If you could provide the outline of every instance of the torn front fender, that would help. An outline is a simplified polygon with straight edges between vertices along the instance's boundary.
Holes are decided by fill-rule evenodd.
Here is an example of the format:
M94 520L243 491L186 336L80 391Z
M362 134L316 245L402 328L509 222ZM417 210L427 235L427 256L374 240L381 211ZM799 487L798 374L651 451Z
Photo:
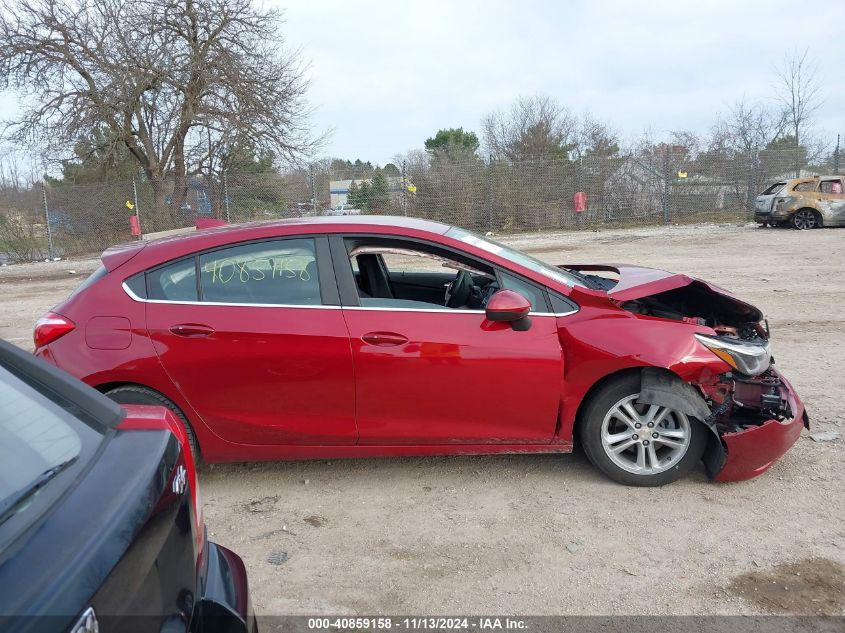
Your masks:
M757 426L744 430L725 433L720 437L725 450L723 463L720 468L710 473L713 480L722 482L747 480L761 474L770 468L797 440L803 427L809 428L809 421L803 404L791 385L779 372L775 372L782 383L782 388L792 416L785 420L770 419Z

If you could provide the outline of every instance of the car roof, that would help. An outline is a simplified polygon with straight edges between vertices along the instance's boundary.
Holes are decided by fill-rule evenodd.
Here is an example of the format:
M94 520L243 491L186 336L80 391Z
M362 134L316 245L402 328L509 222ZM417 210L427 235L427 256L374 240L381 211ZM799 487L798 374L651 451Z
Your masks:
M100 256L107 270L113 270L143 251L153 258L169 257L176 252L187 252L212 246L216 247L236 242L254 239L265 239L275 236L322 233L359 232L371 229L383 234L385 227L397 229L400 234L406 231L426 232L441 235L450 229L450 225L430 220L397 216L356 215L352 216L322 216L260 221L237 224L230 224L172 235L147 241L138 241L109 248Z
M207 235L213 233L231 233L234 240L243 233L249 233L256 229L268 230L274 227L283 228L293 227L293 230L287 230L283 233L295 234L300 233L325 233L351 230L355 231L367 226L386 227L423 231L443 235L451 226L431 220L398 216L357 215L355 216L319 216L229 224L194 232L170 236L157 240L153 240L151 244L161 245L176 242L201 240Z

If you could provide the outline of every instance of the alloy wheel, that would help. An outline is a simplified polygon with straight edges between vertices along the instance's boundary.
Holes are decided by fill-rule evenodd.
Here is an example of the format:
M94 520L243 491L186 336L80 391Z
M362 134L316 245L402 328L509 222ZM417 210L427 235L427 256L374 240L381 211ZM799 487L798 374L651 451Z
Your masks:
M793 217L793 224L796 229L801 230L808 230L816 227L817 223L815 214L809 210L805 209L803 210L798 210Z
M601 440L604 451L614 464L628 472L640 475L651 475L663 472L679 463L689 448L692 435L689 418L681 412L658 405L636 404L639 394L633 394L620 399L604 417L601 428Z

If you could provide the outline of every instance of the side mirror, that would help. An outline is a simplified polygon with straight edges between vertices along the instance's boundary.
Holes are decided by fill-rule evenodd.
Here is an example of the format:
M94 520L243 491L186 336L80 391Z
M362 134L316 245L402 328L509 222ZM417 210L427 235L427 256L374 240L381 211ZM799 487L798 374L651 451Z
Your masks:
M501 289L494 293L489 299L485 310L487 319L494 322L510 322L514 330L521 331L527 330L530 326L530 320L528 316L531 309L531 304L524 296L513 290Z

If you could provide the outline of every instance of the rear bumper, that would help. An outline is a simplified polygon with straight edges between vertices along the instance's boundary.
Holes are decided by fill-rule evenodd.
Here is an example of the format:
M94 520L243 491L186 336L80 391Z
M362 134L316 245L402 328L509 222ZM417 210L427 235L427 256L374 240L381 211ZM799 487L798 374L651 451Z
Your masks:
M206 553L206 572L202 588L202 594L199 598L191 624L191 633L257 633L258 628L250 597L247 575L243 561L238 555L222 546L209 542Z
M776 372L782 383L782 394L789 405L792 417L782 421L771 419L758 426L746 430L723 434L721 438L726 454L722 468L716 473L713 480L723 482L747 480L762 474L781 458L797 440L803 427L809 428L809 421L803 403L790 384L779 372Z
M755 211L754 216L754 221L759 223L768 222L770 219L770 215L771 215L769 211Z

